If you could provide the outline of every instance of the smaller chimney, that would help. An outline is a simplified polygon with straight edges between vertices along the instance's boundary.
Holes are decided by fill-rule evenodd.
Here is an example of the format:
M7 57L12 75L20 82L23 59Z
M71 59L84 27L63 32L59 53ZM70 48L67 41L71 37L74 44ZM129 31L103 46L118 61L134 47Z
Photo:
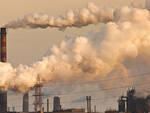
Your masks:
M47 99L47 112L49 112L49 99Z
M87 113L91 113L91 96L86 96L87 104Z
M57 96L54 97L53 106L53 112L59 112L61 109L60 100L61 99Z
M29 96L28 92L24 94L23 97L23 112L28 112L29 110Z

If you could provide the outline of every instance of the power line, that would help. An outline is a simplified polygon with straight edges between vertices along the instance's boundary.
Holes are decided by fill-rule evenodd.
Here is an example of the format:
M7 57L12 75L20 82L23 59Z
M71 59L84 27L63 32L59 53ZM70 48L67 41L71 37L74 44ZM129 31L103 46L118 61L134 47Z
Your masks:
M120 96L117 95L115 96L111 96L110 98L110 96L106 98L104 97L100 98L102 97L98 98L91 99L92 101L96 101L105 99L109 100L107 99L114 99ZM62 101L64 102L60 102L64 104L65 103L79 103L79 102L67 101ZM19 105L20 106L15 106L16 107L23 107ZM84 102L86 101L86 99L83 101L81 101ZM48 103L43 103L45 105ZM33 106L33 104L28 104L31 105ZM54 103L50 103L48 104L52 104ZM140 84L139 83L139 85L140 85ZM81 103L81 102L80 102L80 103ZM14 106L13 106L13 107L14 107Z
M122 86L118 87L106 88L105 88L101 90L111 90L125 88L129 88L126 86ZM94 92L100 92L100 90L87 90L89 91L81 92L73 92L73 94L80 94L85 93L92 92L96 93ZM139 83L141 84L136 84L136 86L147 85L149 85L149 81L148 83L143 83L145 84ZM62 94L65 95L71 95L69 94L65 93L67 94ZM54 95L59 95L57 94L56 94ZM13 100L13 99L14 98L10 99ZM140 88L139 86L138 88ZM50 93L49 95L51 95ZM62 95L61 93L60 95ZM31 96L30 95L30 97L31 97ZM16 99L15 98L15 100L16 100Z
M119 77L106 79L94 80L93 83L100 82L112 81L113 80L123 79L125 77L120 76ZM138 74L140 73L135 74L131 74L128 76L126 77L129 78L134 78L146 76L149 74L150 74L150 72L144 72L146 73L142 73ZM90 82L89 80L88 82L79 83L81 84L85 84ZM46 88L46 87L50 87L48 86L42 86ZM92 83L93 82L91 82L91 83ZM67 84L66 83L66 85L67 85Z
M127 88L128 86L121 86L121 87L104 88L102 89L102 88L98 90L88 90L83 92L72 92L73 94L81 94L81 93L87 93L87 92L99 92L101 90L103 91L104 90L105 91L105 90L114 90L114 89ZM150 74L150 72L147 72L147 73L142 73L142 74L135 74L135 75L133 75L132 77L144 77L140 75L144 75L144 76L148 74ZM46 96L49 96L49 95L71 95L67 93L64 93L64 94L46 94ZM116 79L106 79L102 81L106 81L107 80L107 81L110 81L110 80L116 80ZM136 87L137 85L147 85L144 83L144 84L136 84ZM120 79L120 77L118 78L117 79ZM130 76L131 77L131 76Z
M90 90L82 92L71 92L74 94L79 94L91 92L95 92L93 93L99 92L105 90L103 91L110 90L111 90L123 88L127 88L129 86L119 86L121 87L116 87L106 88L95 90ZM144 76L148 74L150 74L150 72L146 72L148 73L137 74L129 77L144 77L142 76L140 75L144 75ZM145 84L141 83L139 85L139 83L135 85L138 86L145 85L149 85L149 81L148 83L143 83ZM46 96L51 95L64 95L62 96L67 95L71 95L67 93L65 94L49 94ZM105 99L107 98L105 97L101 98L97 99L99 98L95 99L91 99L94 101ZM104 80L103 81L113 80L117 80L115 79L106 79ZM68 102L60 102L63 103L72 103L72 101ZM109 97L112 99L112 98L116 98L119 96L114 97L114 96ZM118 77L120 78L116 78L119 79L123 77ZM13 99L14 98L10 99L13 100Z
M119 87L115 87L107 88L103 88L96 90L89 90L82 92L71 92L74 94L79 94L91 92L97 93L95 92L106 91L114 90L117 89L126 88L129 86L121 86ZM92 99L92 101L96 101L105 99L109 100L107 99L113 99L114 97L114 99L120 96L117 95L115 96L108 96L107 98L105 97L96 98ZM146 73L139 74L135 74L127 78L133 78L142 77L148 74L150 74L150 72L146 72ZM105 81L110 81L124 78L122 77L117 77L119 78L107 79L100 80L100 82ZM149 81L148 83L139 83L134 85L139 86L138 88L139 88L143 85L149 85ZM61 96L67 95L71 95L67 93L63 93L65 94L49 94L46 96L51 95L63 95ZM63 101L65 102L60 102L64 104L65 103L76 103L78 102L68 101ZM23 106L18 105L20 106L16 106L14 107L18 108ZM81 102L80 103L87 101L85 100ZM32 105L33 107L33 104L28 104L31 106ZM47 103L43 103L44 105ZM54 103L49 103L52 104ZM11 100L13 100L12 98Z

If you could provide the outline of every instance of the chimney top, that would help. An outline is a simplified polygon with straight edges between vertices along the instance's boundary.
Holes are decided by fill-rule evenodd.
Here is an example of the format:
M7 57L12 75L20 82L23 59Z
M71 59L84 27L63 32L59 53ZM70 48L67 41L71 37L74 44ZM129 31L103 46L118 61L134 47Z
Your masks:
M2 27L4 28L1 28L1 34L6 34L6 28Z

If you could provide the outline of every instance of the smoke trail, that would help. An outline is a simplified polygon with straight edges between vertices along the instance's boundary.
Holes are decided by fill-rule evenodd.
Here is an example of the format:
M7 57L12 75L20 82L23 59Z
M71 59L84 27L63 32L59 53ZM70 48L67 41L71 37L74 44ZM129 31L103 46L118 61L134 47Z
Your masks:
M128 71L131 71L125 66L124 62L128 59L135 60L138 56L143 55L145 60L147 64L150 64L148 57L150 57L150 52L149 54L150 46L150 15L148 11L143 9L139 9L126 7L123 8L116 10L114 14L114 18L113 22L110 22L106 24L101 28L99 33L98 33L97 37L83 37L71 38L68 40L64 41L58 46L54 45L51 49L51 54L48 56L43 58L43 60L35 63L30 67L22 65L18 66L17 68L13 68L9 63L0 63L0 86L6 90L11 89L23 92L32 88L36 84L37 80L37 76L39 75L42 83L49 83L53 84L58 83L62 85L75 84L86 83L90 82L91 83L96 81L100 81L110 76L115 77L117 73L123 79L113 82L111 80L106 82L98 82L105 87L110 86L114 86L116 83L127 84L138 81L137 78L128 79ZM149 81L149 78L146 78L143 82Z
M80 27L85 26L91 24L96 24L100 22L107 22L112 20L113 16L113 10L111 9L106 9L108 10L101 9L96 6L92 3L88 3L88 4L87 8L85 8L79 11L73 11L71 10L66 13L66 16L52 17L51 17L46 14L31 14L24 16L24 18L9 22L8 24L4 25L5 27L10 28L16 29L17 28L40 28L55 27L61 29L63 29L67 27Z

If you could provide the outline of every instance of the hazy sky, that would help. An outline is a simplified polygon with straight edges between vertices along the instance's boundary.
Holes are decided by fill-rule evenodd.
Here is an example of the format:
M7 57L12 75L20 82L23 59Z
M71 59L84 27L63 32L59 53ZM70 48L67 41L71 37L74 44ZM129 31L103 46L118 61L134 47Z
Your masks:
M72 32L71 28L63 32L56 29L52 29L48 28L50 29L26 29L8 30L8 39L7 37L8 43L7 42L8 52L8 61L12 63L13 65L24 64L30 64L42 57L44 55L51 45L61 41L64 37ZM0 8L1 8L0 13L1 14L0 25L2 25L12 20L23 17L24 15L32 13L44 13L55 16L61 15L65 14L65 12L71 9L75 9L82 8L86 7L87 3L88 2L92 2L100 6L113 7L119 7L123 5L128 4L130 0L4 0L6 1L1 1ZM75 30L73 28L73 32L81 33L83 31L87 31L83 29Z
M12 65L16 66L20 64L25 64L29 65L42 58L42 56L46 54L49 49L53 44L57 44L63 40L66 38L64 37L83 35L88 33L89 32L94 32L100 27L100 23L99 25L92 25L85 27L78 29L80 28L68 28L68 29L64 31L60 31L57 29L50 29L52 28L44 29L15 29L17 30L8 29L7 34L7 44L8 50L7 52L8 56L8 60ZM1 13L0 20L0 24L1 26L9 21L19 18L20 18L27 14L34 13L45 13L53 16L64 15L67 10L72 9L84 8L87 4L87 2L92 2L101 7L120 7L125 5L129 5L131 4L131 0L0 0L0 15ZM21 102L21 96L16 97L20 98L19 102L14 102L12 101L8 102L10 107L14 104L12 103L17 103L16 106ZM136 1L135 5L139 5L142 6L141 3L144 3L144 0L133 0ZM16 98L15 95L10 93L9 96L9 100L11 100L11 98ZM73 97L64 98L68 100L70 99L68 98L80 99L79 98L72 96ZM81 100L84 99L85 94L79 96ZM77 86L78 91L79 91L83 88L81 86ZM102 105L100 109L105 109ZM95 95L95 98L97 94L92 94L92 96ZM113 104L110 101L109 105ZM21 110L20 106L17 109ZM103 103L104 100L100 102ZM86 106L84 104L82 107ZM84 88L86 87L88 86L84 86Z

